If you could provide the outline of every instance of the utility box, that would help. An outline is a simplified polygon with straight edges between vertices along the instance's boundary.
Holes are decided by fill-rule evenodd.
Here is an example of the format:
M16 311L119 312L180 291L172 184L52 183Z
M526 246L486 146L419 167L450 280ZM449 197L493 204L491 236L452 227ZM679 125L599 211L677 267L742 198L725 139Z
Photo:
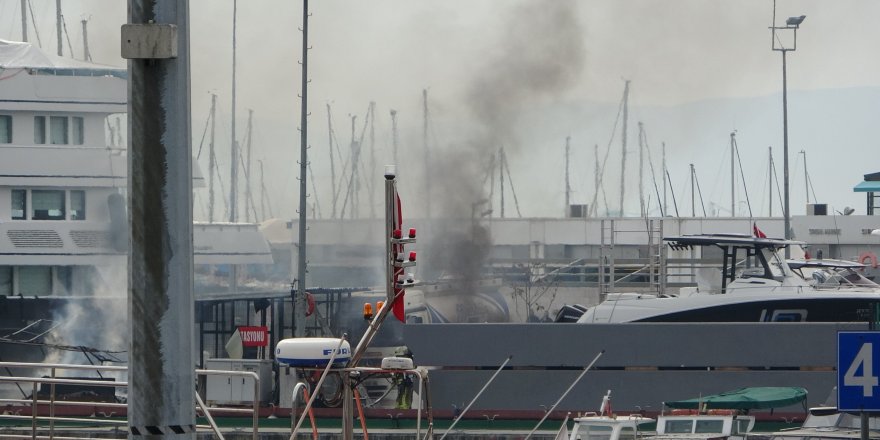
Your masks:
M255 399L260 402L268 402L272 396L273 380L271 360L246 359L209 359L205 361L206 369L235 372L241 372L248 371L256 373L260 379L260 386L255 397L255 390L254 379L250 377L226 375L207 375L205 388L206 404L235 405L252 405Z

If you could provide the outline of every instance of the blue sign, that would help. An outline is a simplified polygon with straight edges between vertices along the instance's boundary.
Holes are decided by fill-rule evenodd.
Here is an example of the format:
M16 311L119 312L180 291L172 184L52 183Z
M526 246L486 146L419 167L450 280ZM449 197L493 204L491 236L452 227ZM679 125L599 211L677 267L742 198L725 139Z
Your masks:
M840 411L880 411L880 332L838 332L838 406Z

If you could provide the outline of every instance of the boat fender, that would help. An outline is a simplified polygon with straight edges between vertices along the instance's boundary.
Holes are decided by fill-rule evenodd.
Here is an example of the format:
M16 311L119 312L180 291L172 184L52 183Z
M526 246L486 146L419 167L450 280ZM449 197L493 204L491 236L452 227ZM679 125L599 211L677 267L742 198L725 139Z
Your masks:
M314 295L308 292L306 292L307 307L306 314L307 317L312 315L315 311L316 304Z
M874 253L870 251L866 251L861 253L858 260L860 263L873 268L878 268L878 257Z

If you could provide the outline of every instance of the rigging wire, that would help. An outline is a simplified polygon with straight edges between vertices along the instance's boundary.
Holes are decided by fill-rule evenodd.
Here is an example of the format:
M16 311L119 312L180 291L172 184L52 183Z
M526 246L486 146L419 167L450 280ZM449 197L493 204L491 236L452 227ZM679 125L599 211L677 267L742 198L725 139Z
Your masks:
M644 139L644 146L648 153L649 168L650 168L652 180L656 195L658 198L658 204L660 212L661 217L665 217L665 208L662 204L658 187L656 180L655 172L649 144L647 138L646 130L642 129L642 136ZM646 212L647 214L647 207Z
M739 151L738 144L735 138L733 138L733 147L736 154L736 158L739 163L739 168L743 185L744 193L746 200L749 213L749 219L753 218L753 214L751 206L745 178L742 166L742 163ZM731 216L734 216L733 212Z
M69 36L66 23L66 20L63 14L61 14L61 18L63 31L67 42L70 53L70 58L75 58L75 56Z
M32 0L27 0L28 9L30 10L30 16L35 35L38 43L38 47L42 48L42 45L40 36L37 25L35 19L35 15L33 11L33 7L31 1Z
M675 211L676 217L680 217L680 216L675 195L673 184L671 180L668 169L665 172L667 181L669 185L670 193L671 193Z
M503 166L508 178L508 184L511 190L513 197L514 197L515 207L519 218L522 218L519 205L514 186L513 185L511 174L509 168L509 164L506 157L502 149L501 157Z
M703 197L700 186L698 177L695 171L694 172L694 179L700 200L700 202L704 217L708 217L706 213ZM732 217L735 214L731 213Z

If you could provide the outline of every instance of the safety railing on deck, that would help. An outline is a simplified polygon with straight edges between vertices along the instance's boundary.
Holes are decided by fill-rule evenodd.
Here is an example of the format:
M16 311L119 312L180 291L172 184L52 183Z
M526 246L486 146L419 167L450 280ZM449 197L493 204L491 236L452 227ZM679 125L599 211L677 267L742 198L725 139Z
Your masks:
M57 400L56 385L75 385L95 387L128 388L128 381L104 380L102 373L119 374L127 374L127 367L119 366L7 362L0 362L0 368L12 369L49 370L50 374L46 377L12 376L0 376L0 383L14 383L25 393L20 384L27 384L32 393L30 398L14 399L0 399L0 404L6 406L0 414L0 420L30 422L30 439L53 439L64 440L72 437L55 436L57 422L105 426L117 428L127 426L128 421L108 418L116 414L111 410L127 410L127 403L78 400ZM229 371L196 369L195 374L202 375L236 376L254 379L253 408L222 408L223 413L235 413L252 414L254 440L258 437L259 400L260 378L254 371ZM59 407L93 407L111 411L109 416L103 412L104 418L95 417L95 413L90 418L59 416L56 410ZM196 409L202 413L210 426L199 425L196 429L211 429L220 440L225 439L209 409L198 394L194 392L196 401ZM100 376L93 379L78 378L74 379L57 377L58 370L83 371L95 371ZM41 398L41 384L49 384L48 400ZM0 434L0 438L23 438L21 434ZM38 435L39 429L46 427L44 422L48 422L48 435ZM48 415L43 415L41 406L48 406ZM26 409L30 411L29 415L20 414ZM17 427L27 426L23 424Z

